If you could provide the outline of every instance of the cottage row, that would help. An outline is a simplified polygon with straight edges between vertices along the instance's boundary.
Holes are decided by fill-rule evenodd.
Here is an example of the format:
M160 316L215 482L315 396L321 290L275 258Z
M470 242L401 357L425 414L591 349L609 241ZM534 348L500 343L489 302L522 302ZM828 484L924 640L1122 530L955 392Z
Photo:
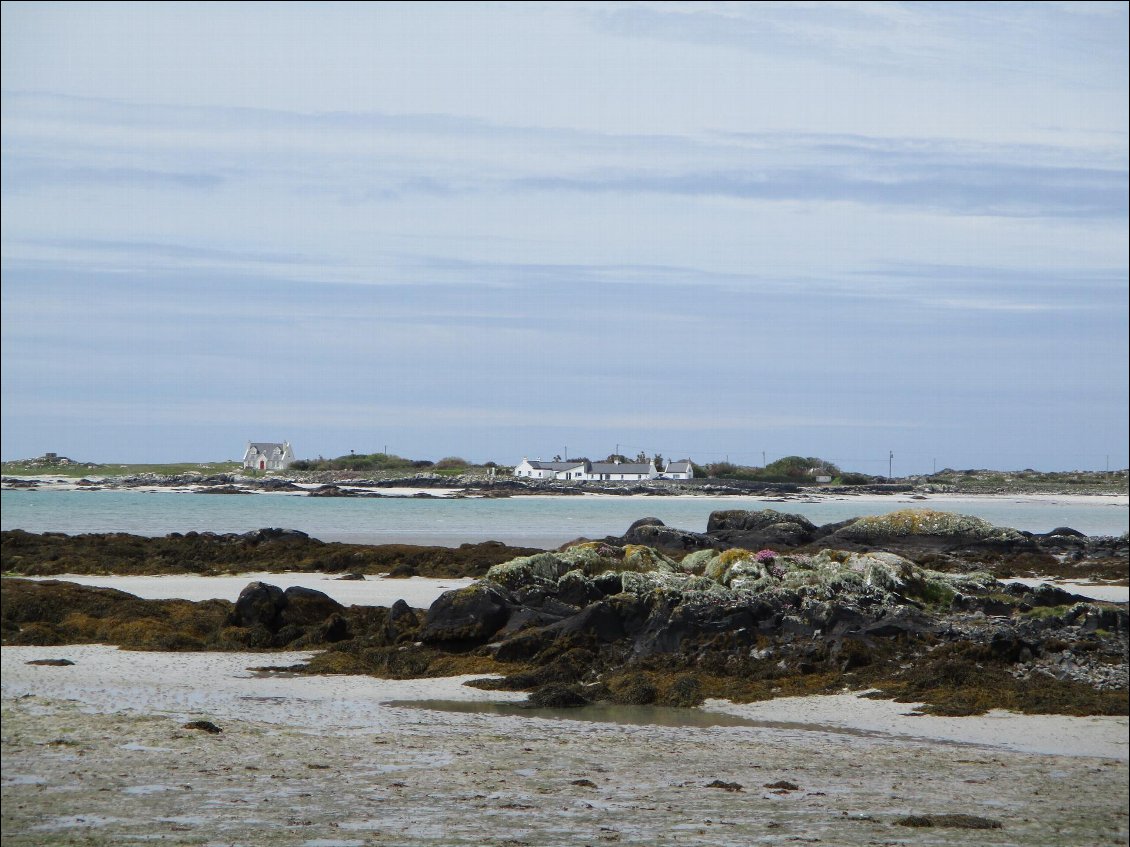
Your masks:
M586 459L559 461L545 461L524 459L514 468L514 477L574 481L638 481L656 479L683 480L693 478L693 469L690 460L670 461L662 471L658 470L653 460L646 463L612 462L592 462Z

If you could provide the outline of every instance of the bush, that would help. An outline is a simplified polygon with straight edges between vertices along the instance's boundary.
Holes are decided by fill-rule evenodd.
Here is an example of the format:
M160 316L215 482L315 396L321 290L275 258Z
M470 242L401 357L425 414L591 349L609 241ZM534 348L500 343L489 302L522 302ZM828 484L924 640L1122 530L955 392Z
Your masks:
M434 466L436 470L443 470L460 469L468 467L470 463L461 457L449 456L441 459L436 462Z

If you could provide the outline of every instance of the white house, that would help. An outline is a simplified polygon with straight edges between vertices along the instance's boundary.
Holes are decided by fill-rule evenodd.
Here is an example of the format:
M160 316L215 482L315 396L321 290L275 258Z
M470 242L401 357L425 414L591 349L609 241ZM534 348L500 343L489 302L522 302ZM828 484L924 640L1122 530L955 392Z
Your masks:
M265 470L285 470L296 460L289 442L275 443L260 443L248 442L243 461L244 469Z
M524 457L522 462L514 468L514 476L519 477L538 479L570 479L577 478L573 474L583 471L584 462L579 460L569 461L552 461L546 462L539 460L531 461Z
M692 479L694 475L691 461L689 459L677 461L669 461L661 476L662 479L683 480Z
M694 476L690 461L670 462L662 473L656 468L654 461L643 463L617 462L592 462L588 460L545 461L524 459L515 467L513 476L532 479L552 479L566 481L638 481L654 479L689 479Z

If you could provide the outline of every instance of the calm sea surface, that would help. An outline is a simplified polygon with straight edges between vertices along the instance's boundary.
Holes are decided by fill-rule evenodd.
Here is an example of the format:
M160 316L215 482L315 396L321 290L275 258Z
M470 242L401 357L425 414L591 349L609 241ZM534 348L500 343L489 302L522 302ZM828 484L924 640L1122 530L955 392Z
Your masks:
M122 491L0 491L0 528L77 533L116 531L148 536L187 531L244 532L263 527L282 527L300 530L323 540L362 543L421 543L451 545L486 540L550 548L576 538L622 534L632 522L644 516L658 517L670 526L704 532L710 512L721 509L772 509L802 514L817 524L908 508L928 508L979 516L999 525L1037 532L1068 525L1090 535L1120 535L1130 527L1130 513L1124 501L1113 506L1110 498L933 497L923 502L900 496L801 502L753 498L519 497L505 499L321 498L267 494L233 495Z

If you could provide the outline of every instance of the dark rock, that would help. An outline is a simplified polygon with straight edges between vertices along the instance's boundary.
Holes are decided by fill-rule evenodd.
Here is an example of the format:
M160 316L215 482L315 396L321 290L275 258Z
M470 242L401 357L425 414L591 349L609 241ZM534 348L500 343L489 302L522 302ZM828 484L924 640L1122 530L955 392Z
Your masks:
M186 729L203 731L210 734L217 734L222 733L222 729L210 721L204 720L195 720L183 724L182 728Z
M361 581L365 580L364 574L360 573L347 573L337 578L338 580L347 581Z
M991 819L965 814L935 814L933 815L911 815L895 821L896 825L919 828L934 827L942 827L985 830L990 829L1002 829L1002 823Z
M72 666L76 663L68 659L37 659L24 662L28 665L49 666L55 667Z
M580 787L596 788L597 786L595 782L586 778L580 778L582 779L572 780L570 784Z
M294 529L270 527L272 528L262 528L238 535L239 539L253 543L257 543L281 540L309 540L309 534Z
M233 625L247 627L263 626L271 632L278 628L280 613L286 602L283 590L276 586L257 581L251 583L242 590L236 602L233 617Z
M625 544L633 544L675 550L687 550L708 549L714 546L714 541L708 535L668 527L657 518L644 518L633 522L620 541Z
M806 518L800 515L782 513L771 509L757 511L731 510L712 512L708 520L707 535L716 544L744 547L755 550L762 547L795 547L810 543L816 536L816 527Z
M704 787L710 788L721 789L730 792L742 792L743 786L736 782L727 782L716 779L708 784Z
M428 610L422 634L422 640L428 643L459 642L484 642L497 632L506 624L515 603L513 598L503 587L489 583L481 582L465 588L446 592L437 599Z
M279 619L283 625L309 626L318 624L333 615L339 615L345 611L345 607L321 591L293 585L285 590Z
M1046 533L1042 534L1042 538L1071 537L1081 539L1086 539L1087 537L1084 533L1069 527L1058 527Z
M556 683L550 683L540 687L529 694L527 703L530 707L541 708L573 708L588 705L589 702L575 685Z
M790 781L784 780L765 784L764 787L770 789L786 791L795 791L800 790L799 785Z
M416 612L402 599L398 599L390 609L386 626L386 637L394 643L404 640L413 635L419 630L420 622Z

